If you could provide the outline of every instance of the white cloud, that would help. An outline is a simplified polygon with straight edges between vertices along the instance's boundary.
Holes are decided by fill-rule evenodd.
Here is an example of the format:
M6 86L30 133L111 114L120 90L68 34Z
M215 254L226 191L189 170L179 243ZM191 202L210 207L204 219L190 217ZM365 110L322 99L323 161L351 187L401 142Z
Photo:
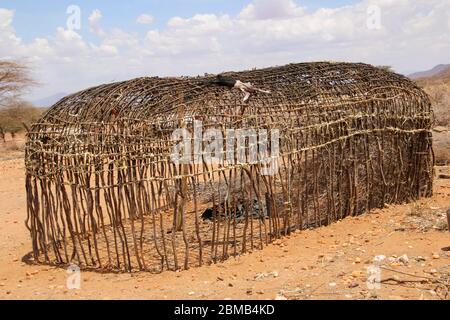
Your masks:
M88 18L90 31L95 34L102 37L103 35L104 37L105 33L102 29L100 25L100 22L103 17L101 11L97 9L95 9Z
M397 70L405 73L432 67L439 63L449 63L450 51L450 3L446 0L364 0L356 4L333 9L324 8L311 12L297 5L294 1L284 0L273 6L274 1L255 0L237 15L198 14L188 18L174 17L161 29L151 28L143 38L139 34L115 28L106 31L101 28L102 13L95 9L89 17L90 30L101 37L96 43L90 43L77 32L58 27L54 35L38 38L26 44L16 33L12 25L14 11L0 8L0 57L10 57L25 58L32 62L38 80L44 84L37 92L44 96L63 91L68 92L101 83L148 75L190 75L284 64L294 62L325 60L342 61L359 61L382 65L391 65ZM378 5L381 11L381 30L371 30L367 28L367 9L371 5Z
M14 12L15 11L11 10L0 8L0 28L2 29L6 28L11 25L14 14Z
M294 1L290 0L280 0L276 1L270 0L256 0L244 8L241 12L239 16L240 18L245 19L263 20L272 19L285 19L299 16L304 13L304 9L297 5Z
M154 17L152 15L146 14L142 14L137 18L136 22L139 24L145 24L143 25L152 24L154 21Z
M116 56L119 52L116 46L106 44L102 44L99 46L98 46L91 44L91 47L94 52L104 57L107 56Z

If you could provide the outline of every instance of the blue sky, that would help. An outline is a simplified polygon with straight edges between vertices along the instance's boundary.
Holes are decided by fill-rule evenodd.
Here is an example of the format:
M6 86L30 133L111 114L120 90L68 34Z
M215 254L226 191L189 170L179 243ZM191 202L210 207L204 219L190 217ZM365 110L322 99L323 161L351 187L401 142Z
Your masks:
M162 28L172 16L178 16L186 18L199 13L207 13L237 15L246 5L252 2L248 0L131 0L124 1L92 0L42 0L38 1L22 0L0 0L0 7L15 10L15 17L13 25L17 32L24 40L29 41L37 37L43 37L55 31L57 27L64 26L67 17L66 8L70 5L78 5L82 10L82 23L87 24L88 15L95 9L99 9L104 16L103 23L105 29L116 27L141 33L146 33L146 27L135 23L136 17L145 12L155 17L155 27ZM358 2L350 0L303 0L296 2L312 11L324 7L334 8ZM85 27L81 32L86 38L90 36Z
M392 66L395 71L405 74L428 69L442 63L450 63L450 0L222 0L138 0L118 1L96 0L0 0L0 59L12 59L26 62L31 67L33 77L41 84L27 94L26 99L35 100L61 92L69 93L99 84L144 76L167 76L194 75L272 66L298 62L317 61L349 61ZM81 11L81 29L74 30L67 27L68 5L77 5ZM137 21L141 15L149 15L154 18L144 24Z

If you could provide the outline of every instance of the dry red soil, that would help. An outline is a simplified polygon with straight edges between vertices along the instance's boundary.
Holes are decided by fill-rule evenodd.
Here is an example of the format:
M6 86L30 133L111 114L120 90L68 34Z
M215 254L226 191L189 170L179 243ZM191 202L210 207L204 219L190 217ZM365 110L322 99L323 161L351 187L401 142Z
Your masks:
M254 252L216 265L202 267L180 272L117 274L81 273L81 289L69 290L66 285L68 275L66 269L23 264L21 258L31 250L29 235L24 223L26 216L26 203L24 185L24 167L21 152L0 155L0 299L236 299L449 299L446 294L449 287L450 253L441 249L450 246L450 236L444 214L450 206L450 180L436 180L434 197L415 203L388 207L382 210L376 210L359 217L349 218L327 227L297 233L273 244L261 251ZM373 258L382 254L387 258L380 263L379 288L372 288L367 282L368 275L367 268L375 265ZM443 172L450 174L450 168L441 168Z

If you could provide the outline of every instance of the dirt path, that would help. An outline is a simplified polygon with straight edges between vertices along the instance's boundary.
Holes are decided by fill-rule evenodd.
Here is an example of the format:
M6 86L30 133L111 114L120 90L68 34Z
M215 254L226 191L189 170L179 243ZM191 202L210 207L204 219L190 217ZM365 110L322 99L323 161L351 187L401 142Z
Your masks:
M435 299L444 298L445 286L420 277L439 279L444 284L450 271L450 254L440 249L450 246L450 235L447 230L436 230L447 228L443 217L450 204L450 180L437 180L435 196L415 204L394 206L359 217L346 219L331 226L298 233L263 250L219 264L176 273L168 272L161 274L100 274L88 272L81 272L81 290L68 290L66 284L68 275L66 270L43 266L27 266L20 261L23 255L30 251L29 235L24 225L26 213L24 185L24 166L22 160L15 159L0 162L0 276L0 299L276 299ZM378 289L367 284L367 267L372 267L383 282ZM372 259L381 255L386 257L380 264L383 269L376 269L377 265Z

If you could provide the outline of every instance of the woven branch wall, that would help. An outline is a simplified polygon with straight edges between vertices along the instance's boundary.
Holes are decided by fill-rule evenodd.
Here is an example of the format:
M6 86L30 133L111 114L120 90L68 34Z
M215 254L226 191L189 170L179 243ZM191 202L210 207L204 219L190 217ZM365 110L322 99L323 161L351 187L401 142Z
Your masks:
M432 193L433 165L431 124L433 116L428 96L412 82L403 76L364 64L334 63L307 63L228 74L272 92L255 94L244 104L241 92L204 84L211 76L192 78L143 78L95 87L64 98L52 107L29 132L26 150L26 184L28 207L27 225L31 234L34 262L63 265L74 263L85 269L104 271L142 271L157 272L205 265L258 249L295 230L323 226L348 216L355 216L385 204L407 202ZM203 129L215 128L224 132L228 129L280 129L278 169L274 175L263 175L261 162L235 163L225 160L215 163L176 164L171 160L174 144L171 133L181 126L191 132L194 120L203 122Z

